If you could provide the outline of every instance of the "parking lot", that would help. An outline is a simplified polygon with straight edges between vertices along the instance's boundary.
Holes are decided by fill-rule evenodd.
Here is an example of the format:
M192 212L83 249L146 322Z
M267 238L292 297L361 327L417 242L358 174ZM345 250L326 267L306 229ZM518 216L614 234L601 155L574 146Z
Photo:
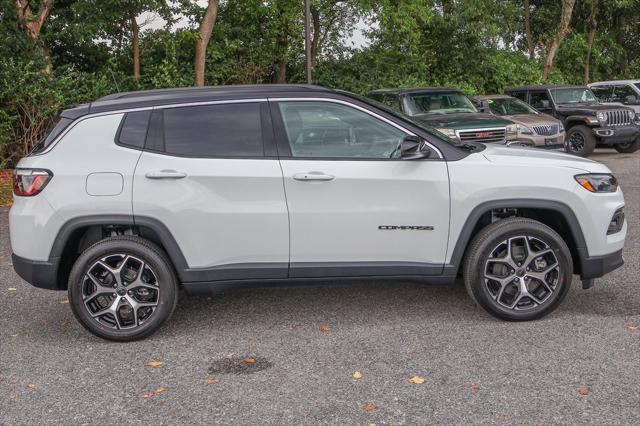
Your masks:
M618 177L626 197L629 228L624 267L599 280L591 290L583 291L577 278L565 302L550 316L532 323L507 323L494 319L470 301L461 283L447 287L404 282L379 282L230 292L212 297L181 297L173 318L157 333L146 340L127 344L109 343L88 333L74 320L64 293L35 289L21 280L11 268L7 208L0 211L0 424L135 424L220 423L243 424L454 424L467 423L504 424L578 423L593 424L638 424L640 420L640 230L640 154L619 154L612 150L599 150L590 158L606 163ZM413 376L424 378L424 383L410 383Z

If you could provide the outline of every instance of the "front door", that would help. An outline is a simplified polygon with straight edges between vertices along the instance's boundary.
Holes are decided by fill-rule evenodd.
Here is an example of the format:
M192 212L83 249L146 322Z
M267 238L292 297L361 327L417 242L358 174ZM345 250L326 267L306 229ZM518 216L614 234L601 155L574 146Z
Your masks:
M272 100L272 112L278 141L290 222L290 277L341 276L436 275L441 273L447 246L449 222L449 183L446 163L434 149L432 158L424 160L400 160L399 144L409 132L360 106L346 102L327 99L323 100Z

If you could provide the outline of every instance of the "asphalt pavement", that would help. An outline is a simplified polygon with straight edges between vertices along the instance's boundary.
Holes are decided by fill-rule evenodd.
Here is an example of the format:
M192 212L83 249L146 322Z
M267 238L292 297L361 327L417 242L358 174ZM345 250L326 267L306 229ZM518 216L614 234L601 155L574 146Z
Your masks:
M0 425L29 424L250 424L273 425L296 424L587 424L640 424L640 326L640 286L640 153L623 155L611 150L599 150L591 157L610 166L619 179L626 196L629 227L624 267L599 280L591 290L583 291L577 277L565 302L551 315L536 322L510 323L494 319L470 301L461 283L447 287L395 281L309 287L243 290L210 297L181 297L173 317L161 330L146 340L124 344L107 342L91 335L76 322L66 301L66 293L35 289L21 280L11 267L7 209L0 210ZM421 384L409 382L413 376L425 379Z

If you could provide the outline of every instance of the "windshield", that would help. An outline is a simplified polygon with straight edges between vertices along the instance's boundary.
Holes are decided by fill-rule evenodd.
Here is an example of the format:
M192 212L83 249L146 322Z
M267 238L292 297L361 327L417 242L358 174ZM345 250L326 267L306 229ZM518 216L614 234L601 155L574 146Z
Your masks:
M551 89L550 91L553 98L556 104L564 104L585 103L589 104L594 103L598 103L594 95L590 89L585 87L579 87L575 88Z
M469 99L463 93L451 91L451 92L412 93L407 96L409 115L426 114L440 114L463 113L477 113L478 111Z
M436 130L435 128L401 112L390 108L386 105L373 99L361 96L347 91L337 90L338 92L366 103L386 112L422 129L432 135L453 145L461 145L456 139L451 138Z
M512 98L497 98L493 99L485 99L492 113L499 116L510 115L535 114L539 113L534 108L518 99Z

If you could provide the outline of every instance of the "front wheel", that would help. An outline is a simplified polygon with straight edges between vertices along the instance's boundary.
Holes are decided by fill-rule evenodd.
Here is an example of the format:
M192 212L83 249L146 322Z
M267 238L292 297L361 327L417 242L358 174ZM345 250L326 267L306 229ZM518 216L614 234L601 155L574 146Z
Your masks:
M582 157L587 157L592 154L596 146L596 139L589 127L582 125L575 125L568 130L566 134L565 149L566 152Z
M633 153L639 150L640 150L640 137L638 137L635 141L623 144L618 144L614 145L614 149L620 153Z
M494 223L481 230L473 240L468 249L463 271L465 285L471 298L491 314L502 319L514 321L523 321L541 318L554 310L566 296L572 280L573 268L570 252L564 241L554 230L539 222L524 218L508 218Z
M158 246L140 237L120 236L105 239L93 245L83 252L76 261L70 273L68 289L70 304L76 317L85 328L100 337L116 341L130 341L143 338L156 331L171 315L177 303L177 281L172 266L164 253Z

